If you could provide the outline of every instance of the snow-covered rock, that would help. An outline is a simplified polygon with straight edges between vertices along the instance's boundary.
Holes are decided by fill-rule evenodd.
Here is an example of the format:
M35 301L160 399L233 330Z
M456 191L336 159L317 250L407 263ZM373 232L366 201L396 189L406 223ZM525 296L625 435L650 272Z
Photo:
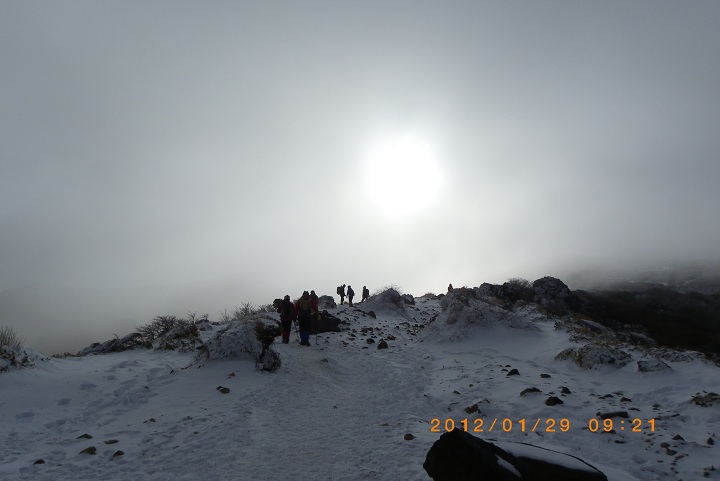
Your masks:
M0 373L16 369L30 368L34 367L41 362L47 360L42 354L30 348L25 348L13 349L8 346L0 346Z
M632 360L632 356L620 349L592 344L587 344L579 348L568 348L559 353L556 357L556 360L571 360L580 367L586 369L596 369L601 366L605 366L622 367L626 365Z

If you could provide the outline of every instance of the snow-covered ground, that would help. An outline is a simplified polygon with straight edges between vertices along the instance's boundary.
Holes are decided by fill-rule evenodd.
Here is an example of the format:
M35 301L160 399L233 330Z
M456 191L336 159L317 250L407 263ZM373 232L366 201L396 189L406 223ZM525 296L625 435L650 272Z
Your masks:
M458 427L506 448L518 441L578 456L604 472L611 481L720 479L720 447L712 443L720 431L720 402L704 407L690 401L697 393L720 392L720 368L691 356L665 361L672 369L640 373L636 362L645 354L631 351L634 360L623 367L602 366L588 370L554 357L565 348L582 345L569 340L568 331L555 329L555 321L529 309L506 318L488 315L477 321L460 316L446 323L436 298L417 298L415 306L384 310L378 305L339 306L328 311L346 321L342 331L311 337L312 346L273 344L283 363L276 373L260 372L249 358L193 363L194 354L169 351L132 350L120 353L38 361L36 367L0 373L0 480L134 480L352 480L373 479L429 480L422 466L426 453L446 428ZM590 432L599 413L627 411L629 418L613 417L614 433ZM554 395L564 403L549 407L546 400ZM378 318L364 314L372 306ZM377 349L381 338L389 348ZM520 393L534 387L540 392Z

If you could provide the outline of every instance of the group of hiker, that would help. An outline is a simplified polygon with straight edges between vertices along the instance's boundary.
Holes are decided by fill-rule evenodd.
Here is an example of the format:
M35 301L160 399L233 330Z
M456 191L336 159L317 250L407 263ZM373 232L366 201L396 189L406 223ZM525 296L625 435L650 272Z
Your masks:
M340 295L340 304L343 305L344 303L344 299L346 296L346 284L341 284L343 285L337 287L336 292L339 297ZM353 307L353 303L354 291L350 285L347 285L347 291L348 303L349 307ZM363 286L362 293L362 297L361 302L366 301L369 297L369 291L366 286Z
M297 329L300 340L300 345L307 346L311 345L309 341L311 324L314 318L320 319L319 306L319 298L313 289L309 292L306 290L294 303L288 294L282 300L277 299L274 306L280 315L281 327L282 343L286 344L289 343L292 326L293 321L297 321ZM337 287L337 293L340 297L342 306L346 294L348 298L348 304L351 308L353 304L354 291L350 285L347 286L347 294L345 284ZM369 291L366 286L363 286L361 303L369 298Z
M319 317L318 303L319 299L314 290L303 292L302 296L293 303L290 299L290 295L285 295L283 300L276 306L276 310L280 313L282 341L285 344L289 343L290 335L293 321L297 320L300 340L300 344L304 346L310 346L309 338L310 336L310 325L314 317Z

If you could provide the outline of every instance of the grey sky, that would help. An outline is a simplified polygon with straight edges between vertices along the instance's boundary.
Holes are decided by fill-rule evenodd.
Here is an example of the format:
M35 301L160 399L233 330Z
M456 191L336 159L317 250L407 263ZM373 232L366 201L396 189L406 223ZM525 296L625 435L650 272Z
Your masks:
M381 1L362 2L0 1L0 292L40 285L127 293L130 288L163 299L147 308L208 312L212 317L245 301L263 305L278 296L312 288L331 295L339 283L376 288L393 283L416 295L458 285L555 275L595 265L720 258L720 190L716 185L720 175L720 3L712 1L650 1L629 2ZM393 218L369 198L368 153L378 143L413 135L430 146L440 171L438 196L423 210ZM32 322L3 312L0 323Z

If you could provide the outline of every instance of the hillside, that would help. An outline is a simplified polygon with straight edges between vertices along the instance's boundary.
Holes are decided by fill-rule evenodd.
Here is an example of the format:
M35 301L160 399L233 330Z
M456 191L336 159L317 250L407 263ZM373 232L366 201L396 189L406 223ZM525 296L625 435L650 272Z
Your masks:
M720 419L718 368L698 354L627 343L599 323L553 313L533 302L506 303L482 289L457 289L444 297L373 296L365 305L328 307L327 312L341 320L341 331L312 336L312 346L272 344L282 363L276 373L257 371L252 353L245 349L242 324L204 326L190 351L139 349L100 355L60 359L29 356L33 368L11 369L0 375L0 479L71 480L321 479L326 480L388 479L430 480L423 468L426 454L447 426L466 427L477 436L504 446L522 442L577 456L604 472L612 481L720 479L712 464L718 457L716 425ZM613 431L603 433L604 417L612 414ZM264 314L255 320L271 322Z

